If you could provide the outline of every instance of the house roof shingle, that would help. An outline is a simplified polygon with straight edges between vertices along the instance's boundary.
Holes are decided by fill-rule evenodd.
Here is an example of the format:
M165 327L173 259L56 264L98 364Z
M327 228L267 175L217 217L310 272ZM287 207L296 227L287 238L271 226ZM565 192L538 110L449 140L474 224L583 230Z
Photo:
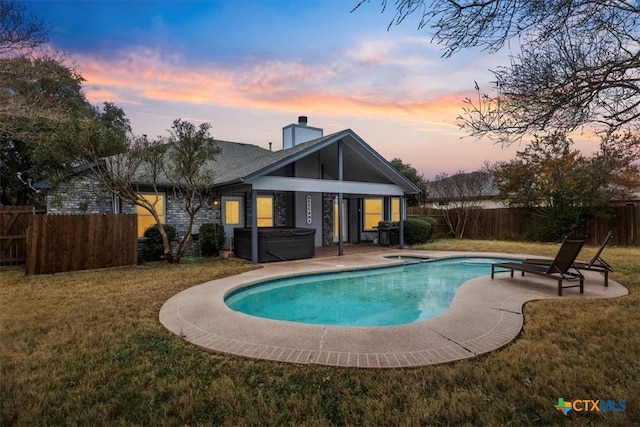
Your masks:
M221 152L214 159L206 163L205 168L214 172L213 187L219 187L241 183L252 177L257 177L275 170L314 152L322 149L342 139L349 141L352 147L357 147L357 151L351 150L352 160L355 155L359 165L351 164L350 170L375 166L378 175L383 176L401 186L409 193L420 191L409 181L351 130L347 129L302 143L290 148L273 151L251 144L219 140L215 140ZM142 171L138 171L132 184L145 185L150 184L143 177ZM157 185L170 187L172 183L162 172L157 180Z

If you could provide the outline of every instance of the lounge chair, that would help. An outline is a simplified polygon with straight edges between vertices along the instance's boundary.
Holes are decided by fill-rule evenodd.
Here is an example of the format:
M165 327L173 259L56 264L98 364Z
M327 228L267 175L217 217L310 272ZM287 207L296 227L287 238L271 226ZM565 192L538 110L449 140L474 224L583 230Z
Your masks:
M613 271L613 267L601 257L603 251L609 242L613 238L613 234L610 230L605 239L595 254L589 262L580 262L576 261L573 265L580 270L596 271L604 274L604 286L608 287L608 281L609 272ZM553 259L548 258L544 259L532 258L530 259L526 259L522 262L529 264L542 265L549 265Z
M514 271L520 271L523 277L527 273L556 280L558 284L558 295L562 297L562 289L576 287L580 287L580 293L584 293L584 277L580 271L574 265L576 259L586 240L567 240L563 242L554 259L547 265L542 265L520 262L509 262L492 264L491 271L491 278L493 279L496 272L503 272L510 271L512 277L514 277ZM569 285L563 286L563 281L579 282L579 284Z

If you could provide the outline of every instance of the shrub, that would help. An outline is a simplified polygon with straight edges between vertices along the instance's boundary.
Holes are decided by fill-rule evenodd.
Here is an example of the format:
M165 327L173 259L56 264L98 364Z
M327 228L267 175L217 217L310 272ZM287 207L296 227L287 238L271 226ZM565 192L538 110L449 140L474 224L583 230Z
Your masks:
M145 241L143 245L142 257L144 261L154 261L161 260L164 254L164 249L161 235L157 224L154 224L146 229L144 233ZM168 236L170 242L176 241L176 229L171 225L163 224L163 228Z
M409 245L420 244L428 242L431 236L433 228L429 222L419 219L410 218L404 221L404 231L405 243Z
M202 256L218 256L220 249L222 249L224 242L224 228L221 224L205 223L200 226L199 233L201 252Z
M430 224L431 228L428 240L430 240L433 236L435 232L437 220L435 218L426 216L415 216L417 217L412 217L409 219L418 219L426 222Z

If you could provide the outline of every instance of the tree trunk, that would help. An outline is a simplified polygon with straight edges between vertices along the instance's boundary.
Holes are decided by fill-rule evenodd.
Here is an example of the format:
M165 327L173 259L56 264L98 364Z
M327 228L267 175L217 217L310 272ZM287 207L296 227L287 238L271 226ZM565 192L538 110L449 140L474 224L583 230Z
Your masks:
M195 208L188 208L187 210L189 214L189 220L186 232L182 239L178 243L176 253L174 258L174 262L178 263L184 254L188 246L188 244L191 238L191 232L193 228L193 224L196 214L202 205L200 205Z

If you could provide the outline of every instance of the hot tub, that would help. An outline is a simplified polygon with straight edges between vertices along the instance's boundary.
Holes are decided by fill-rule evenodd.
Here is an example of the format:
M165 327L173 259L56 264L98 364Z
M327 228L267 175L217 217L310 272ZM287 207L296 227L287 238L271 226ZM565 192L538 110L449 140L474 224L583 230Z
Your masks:
M315 256L315 229L299 228L284 228L277 227L273 228L258 228L258 262L262 263L266 262L283 261L299 259L312 258ZM251 260L251 228L236 228L234 231L234 252L237 257Z

